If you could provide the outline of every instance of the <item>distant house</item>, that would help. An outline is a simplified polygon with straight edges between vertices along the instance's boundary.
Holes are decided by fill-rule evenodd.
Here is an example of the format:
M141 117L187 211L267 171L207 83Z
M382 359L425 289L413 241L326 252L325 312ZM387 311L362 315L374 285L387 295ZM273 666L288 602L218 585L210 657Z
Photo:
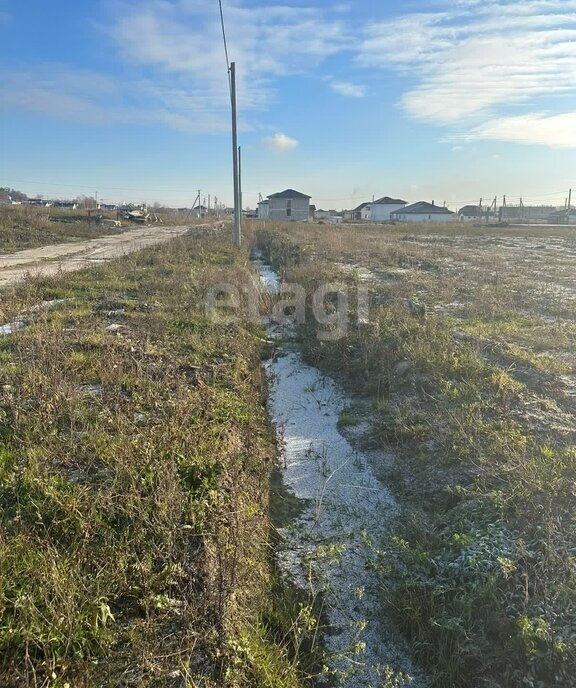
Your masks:
M200 205L194 206L192 209L191 213L192 217L199 218L204 218L208 211L207 207L201 204Z
M351 219L355 221L366 221L370 220L371 212L371 206L370 202L364 202L354 209L351 213Z
M400 210L406 206L407 202L401 199L396 199L386 196L385 196L369 204L370 214L369 219L373 222L383 222L390 221L392 213Z
M263 200L258 203L258 208L257 215L259 219L265 219L269 218L269 200Z
M467 222L478 221L486 214L481 207L476 205L467 205L458 210L458 219L463 222Z
M424 201L420 201L395 211L390 214L392 220L404 222L445 222L454 221L456 214L445 207L435 205L434 202L430 203Z
M344 218L344 213L340 212L333 209L327 210L320 209L315 212L315 220L327 221L332 224L341 223Z
M268 218L275 220L300 221L308 221L310 217L310 196L288 188L287 190L268 196Z

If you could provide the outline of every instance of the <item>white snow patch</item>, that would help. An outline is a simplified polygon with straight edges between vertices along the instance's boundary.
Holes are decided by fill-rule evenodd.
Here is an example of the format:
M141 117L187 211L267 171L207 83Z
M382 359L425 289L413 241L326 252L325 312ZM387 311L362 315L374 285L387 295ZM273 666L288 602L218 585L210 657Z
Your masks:
M17 321L9 323L0 326L0 335L10 335L19 330L25 328L27 323L23 321Z
M350 405L350 400L336 383L317 369L304 363L298 353L288 353L266 363L265 368L269 381L269 413L276 427L284 461L283 480L298 498L305 500L303 513L288 527L279 530L283 541L278 550L279 565L296 584L314 594L321 592L331 633L325 636L328 666L340 673L341 685L351 688L376 688L382 685L386 667L403 672L410 677L403 685L422 688L429 683L411 661L408 648L391 623L383 615L376 575L371 570L377 559L376 547L400 512L395 500L373 473L367 454L356 450L337 430L339 415ZM274 290L279 280L268 266L257 264L263 284L270 282Z
M260 281L267 292L272 295L278 294L280 287L280 278L271 268L260 260L254 261L259 272Z

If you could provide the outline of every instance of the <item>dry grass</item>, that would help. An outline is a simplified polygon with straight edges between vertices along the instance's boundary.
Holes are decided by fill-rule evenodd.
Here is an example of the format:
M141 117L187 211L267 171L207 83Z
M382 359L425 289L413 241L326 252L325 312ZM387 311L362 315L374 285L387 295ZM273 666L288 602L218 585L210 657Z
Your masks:
M357 326L352 316L347 336L335 342L318 341L313 323L301 329L303 350L308 359L336 377L353 392L372 401L373 442L396 452L395 468L384 473L406 506L404 528L381 544L382 565L378 573L387 607L413 642L418 658L432 670L435 686L571 686L576 672L576 588L574 508L576 476L576 395L575 307L576 232L573 227L552 231L536 227L518 230L451 226L341 227L306 225L270 226L260 234L260 245L292 281L300 281L311 291L320 281L345 281L352 285L363 279L371 292L370 324ZM406 300L426 307L425 319L405 306ZM396 365L407 362L400 373Z
M0 205L0 253L11 253L17 251L46 245L77 241L117 233L134 226L123 220L123 228L117 228L110 224L100 222L99 218L116 219L116 212L99 211L95 217L89 217L86 211L23 206ZM164 224L177 224L183 220L175 213L163 212L159 217ZM190 224L196 224L196 220L185 220Z

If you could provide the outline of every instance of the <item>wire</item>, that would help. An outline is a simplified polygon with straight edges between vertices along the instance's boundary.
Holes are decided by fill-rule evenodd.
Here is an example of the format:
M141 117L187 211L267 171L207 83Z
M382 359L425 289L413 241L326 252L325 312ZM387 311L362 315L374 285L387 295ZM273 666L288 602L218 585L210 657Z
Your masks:
M45 186L53 186L80 189L87 189L92 190L97 189L104 192L113 190L124 191L133 191L142 192L146 191L155 192L160 192L189 193L190 189L181 189L154 187L140 187L118 186L109 186L97 183L89 185L73 184L66 184L58 182L49 182L30 180L15 179L10 182L14 183L31 184Z
M221 23L223 42L226 62L227 68L229 85L230 95L232 95L231 90L232 90L230 72L230 63L228 53L226 33L223 10L222 0L218 0L219 4L220 17Z

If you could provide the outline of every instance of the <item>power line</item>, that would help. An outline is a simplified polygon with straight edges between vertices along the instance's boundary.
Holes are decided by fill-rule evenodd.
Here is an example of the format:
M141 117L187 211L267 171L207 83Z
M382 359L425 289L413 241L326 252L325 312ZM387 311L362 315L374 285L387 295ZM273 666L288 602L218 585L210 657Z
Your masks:
M223 10L222 0L218 0L219 4L219 8L221 24L222 33L224 49L227 69L229 81L229 87L231 90L230 75L230 63L228 54L226 33Z
M111 186L100 184L96 184L100 190L137 191L166 192L181 193L189 193L189 189L182 189L155 187L138 187L116 186ZM95 185L93 184L71 184L56 182L45 182L33 180L25 180L18 179L10 181L12 184L17 183L70 188L81 189L88 189L93 190Z

